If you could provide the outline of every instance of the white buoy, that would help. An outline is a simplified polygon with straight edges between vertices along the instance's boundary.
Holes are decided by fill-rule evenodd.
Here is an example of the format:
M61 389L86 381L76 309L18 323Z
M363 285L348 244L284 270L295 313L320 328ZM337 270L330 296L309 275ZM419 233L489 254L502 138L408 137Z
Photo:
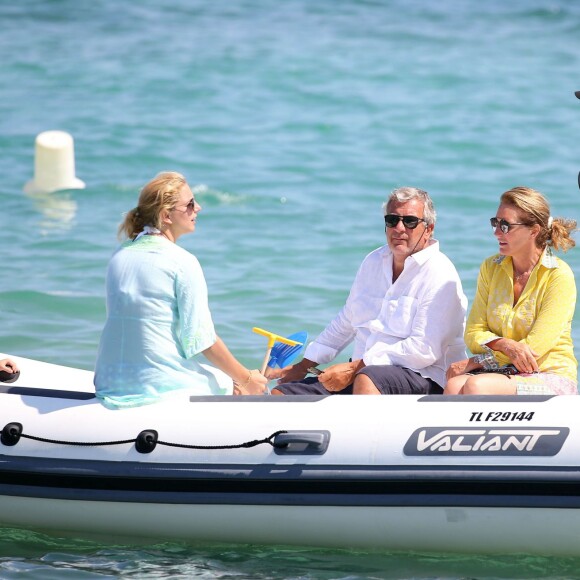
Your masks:
M24 191L29 194L46 193L68 189L84 189L86 184L75 176L74 142L71 135L62 131L46 131L37 135L35 142L34 178L25 184Z

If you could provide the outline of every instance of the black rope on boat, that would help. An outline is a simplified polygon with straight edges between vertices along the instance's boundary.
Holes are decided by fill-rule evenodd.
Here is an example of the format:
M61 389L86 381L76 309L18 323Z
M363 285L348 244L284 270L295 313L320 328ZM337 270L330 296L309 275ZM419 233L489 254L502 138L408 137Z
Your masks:
M158 441L158 444L173 447L193 449L218 450L221 449L250 448L262 444L269 444L273 447L279 448L288 446L286 444L276 444L273 440L279 435L288 432L283 430L279 430L266 438L258 440L254 440L234 445L201 446L167 442L163 441Z
M14 422L6 424L1 433L0 442L6 446L14 446L19 442L20 438L24 438L45 443L75 446L84 446L88 447L107 446L135 443L137 451L141 453L149 453L153 451L157 444L171 447L202 450L212 450L246 448L250 448L262 444L268 444L275 448L279 448L287 446L287 444L275 444L274 439L279 435L288 432L283 430L277 431L263 439L249 441L238 444L224 445L194 445L162 441L158 440L158 433L154 430L142 430L136 438L123 440L91 442L67 441L47 438L26 434L22 432L23 428L22 424Z
M104 446L120 445L121 444L132 443L136 441L136 439L119 440L115 441L91 442L86 442L68 441L45 438L40 437L26 434L22 433L20 437L28 439L46 443L66 445L75 446L85 446L89 447Z

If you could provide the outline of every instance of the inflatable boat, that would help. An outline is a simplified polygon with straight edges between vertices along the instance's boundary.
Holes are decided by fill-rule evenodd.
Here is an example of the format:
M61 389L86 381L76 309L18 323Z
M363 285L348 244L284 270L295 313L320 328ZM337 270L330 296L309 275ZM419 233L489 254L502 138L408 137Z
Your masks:
M160 403L132 409L108 410L94 396L91 372L12 356L22 371L16 382L0 383L0 525L85 537L276 544L365 549L485 553L580 555L580 397L559 396L481 397L406 396L388 397L341 396L315 397L192 397L183 391Z

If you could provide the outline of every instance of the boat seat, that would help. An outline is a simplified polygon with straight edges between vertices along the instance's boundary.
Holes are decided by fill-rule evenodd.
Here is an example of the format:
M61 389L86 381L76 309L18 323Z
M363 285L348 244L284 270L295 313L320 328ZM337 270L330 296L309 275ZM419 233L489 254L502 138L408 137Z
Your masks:
M56 389L48 389L17 386L6 386L0 384L0 393L19 395L44 397L65 399L78 400L89 400L95 398L95 393L77 391L71 391Z

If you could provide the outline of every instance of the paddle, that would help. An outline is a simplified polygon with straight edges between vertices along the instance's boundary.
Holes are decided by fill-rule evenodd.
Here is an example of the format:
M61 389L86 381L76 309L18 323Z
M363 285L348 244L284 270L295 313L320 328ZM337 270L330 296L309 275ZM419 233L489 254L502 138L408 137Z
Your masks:
M297 346L301 347L303 343L276 334L257 327L254 327L252 330L256 333L268 337L268 344L266 352L261 370L261 373L264 374L268 365L273 348L276 342L283 343L283 345L288 345L293 347Z
M293 346L282 343L277 343L273 346L267 366L269 368L273 368L276 366L283 368L291 364L298 355L308 340L308 333L305 331L301 331L285 337L288 339L296 341L300 344Z

